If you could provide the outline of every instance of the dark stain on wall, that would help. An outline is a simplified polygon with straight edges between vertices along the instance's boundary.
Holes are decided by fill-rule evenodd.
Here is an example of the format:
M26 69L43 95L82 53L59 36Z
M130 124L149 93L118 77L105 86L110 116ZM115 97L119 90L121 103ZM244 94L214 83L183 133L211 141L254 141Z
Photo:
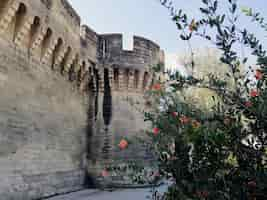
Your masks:
M103 108L103 115L105 126L109 126L111 121L112 115L112 102L111 89L109 79L109 71L108 69L104 69L104 91Z
M109 133L109 126L111 122L112 116L112 99L110 83L109 78L109 71L108 69L104 69L104 88L103 107L103 117L105 126L104 129L104 144L102 150L103 159L106 160L110 158L111 156L110 154L112 149L110 139L111 139L111 135Z
M94 106L95 110L95 121L97 120L98 110L98 101L99 97L98 99L99 95L99 82L100 76L99 78L98 70L94 68L93 71L94 71L95 83L96 86L95 91L96 92L95 97L95 108Z

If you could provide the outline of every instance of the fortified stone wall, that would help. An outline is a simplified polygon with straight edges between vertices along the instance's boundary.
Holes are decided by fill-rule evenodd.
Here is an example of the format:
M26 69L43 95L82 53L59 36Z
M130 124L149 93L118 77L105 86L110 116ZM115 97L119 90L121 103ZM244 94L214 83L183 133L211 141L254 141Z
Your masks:
M88 137L87 138L88 111L90 100L88 93L88 84L90 80L90 68L94 67L97 63L96 51L97 47L97 34L89 31L80 33L80 18L65 0L0 0L0 7L0 139L0 199L11 199L22 200L34 199L59 193L73 191L83 187L85 170L84 157L85 157Z
M85 25L81 26L80 17L66 0L0 0L0 153L0 199L9 200L13 199L20 200L36 199L60 193L73 191L84 187L85 174L95 167L98 161L128 157L134 150L130 148L123 153L114 147L122 136L132 136L138 134L145 127L141 114L129 105L129 99L139 100L143 106L143 92L151 86L153 80L150 71L151 66L163 61L163 55L158 45L141 37L134 37L134 51L123 51L122 46L122 35L115 34L105 35L99 35Z
M98 107L98 111L96 121L96 132L97 136L92 136L93 144L98 146L93 153L92 159L103 169L111 164L133 160L147 161L152 158L139 146L137 146L133 143L125 150L122 151L117 147L121 139L131 140L135 137L144 137L144 130L149 126L144 122L143 115L141 112L144 108L144 92L150 88L153 82L153 77L151 71L151 67L164 62L164 55L159 46L151 41L140 37L134 36L133 43L133 51L127 51L123 50L122 34L106 34L99 36L98 49L99 69L99 80Z

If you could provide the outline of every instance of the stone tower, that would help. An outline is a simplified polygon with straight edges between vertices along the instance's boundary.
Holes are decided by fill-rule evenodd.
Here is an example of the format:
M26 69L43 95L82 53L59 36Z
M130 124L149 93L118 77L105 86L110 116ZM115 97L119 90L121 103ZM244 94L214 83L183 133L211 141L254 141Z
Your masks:
M134 36L133 41L133 50L123 50L123 38L122 34L107 34L98 36L98 79L97 77L99 89L96 95L98 100L96 106L98 111L96 115L95 132L96 135L92 137L92 142L91 147L95 150L91 156L96 167L100 167L99 171L112 163L115 165L119 163L134 160L147 160L145 152L132 143L126 150L121 151L118 146L120 140L125 139L130 140L136 137L143 137L145 128L148 126L144 121L142 110L144 107L144 95L146 91L151 88L153 82L152 67L158 64L164 64L164 54L158 45L151 41L142 37Z

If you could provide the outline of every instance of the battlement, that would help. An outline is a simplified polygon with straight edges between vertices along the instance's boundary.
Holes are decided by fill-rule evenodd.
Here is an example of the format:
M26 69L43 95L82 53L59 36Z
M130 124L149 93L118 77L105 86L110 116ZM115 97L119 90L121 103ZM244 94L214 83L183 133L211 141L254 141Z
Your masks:
M133 50L123 50L123 34L103 34L99 35L98 50L98 56L99 64L104 68L110 69L109 70L111 86L114 91L122 91L139 92L143 92L151 87L152 82L151 67L156 65L160 63L164 64L164 60L163 52L157 44L152 41L142 37L136 36L133 37Z
M68 2L67 0L40 0L36 1L28 0L2 0L0 4L0 36L12 43L13 46L27 52L29 59L38 61L54 70L58 71L72 82L78 81L80 86L82 79L88 79L84 76L94 68L107 68L116 69L116 72L112 73L114 77L118 74L129 74L130 77L124 77L124 81L129 79L130 83L124 83L125 86L131 84L131 74L142 74L149 73L149 68L154 65L159 63L162 59L160 47L154 42L142 37L134 36L133 41L133 51L128 51L123 49L123 38L122 34L105 34L99 35L86 25L80 25L81 21L80 17ZM117 74L117 67L119 71ZM135 88L136 86L129 87Z
M86 28L80 26L80 17L66 0L40 0L36 1L30 0L2 0L0 3L0 37L11 44L11 47L24 51L27 55L25 58L45 65L53 70L58 71L70 81L76 83L82 91L86 83L82 84L81 82L87 80L89 76L87 72L93 67L97 65L96 51L97 47L97 34L88 27Z
M80 17L77 13L69 3L67 0L61 0L61 2L63 6L66 10L70 17L74 19L75 24L78 26L80 26L81 22L81 21Z
M99 35L86 25L80 25L80 17L66 0L41 0L37 1L27 0L3 0L0 4L0 33L4 38L12 43L16 48L20 48L28 53L28 57L45 64L53 70L59 71L63 76L67 76L68 80L76 79L76 81L81 82L82 77L89 71L93 72L92 68L107 68L116 69L116 72L112 73L114 77L118 74L129 74L129 77L123 79L130 82L123 85L130 85L131 83L131 74L144 74L149 73L149 68L154 65L159 63L162 59L160 47L152 41L142 37L134 36L133 41L133 51L128 51L123 49L123 34L105 34ZM130 88L135 88L138 86L132 86ZM129 87L125 86L124 89Z
M160 48L155 42L139 36L134 36L133 39L133 50L124 50L123 47L123 35L121 34L116 33L112 34L105 34L99 35L99 55L100 59L110 60L112 62L115 58L117 56L123 55L128 58L133 57L133 59L143 58L143 63L141 60L141 64L145 63L149 64L149 60L144 60L151 58L157 60L159 56Z

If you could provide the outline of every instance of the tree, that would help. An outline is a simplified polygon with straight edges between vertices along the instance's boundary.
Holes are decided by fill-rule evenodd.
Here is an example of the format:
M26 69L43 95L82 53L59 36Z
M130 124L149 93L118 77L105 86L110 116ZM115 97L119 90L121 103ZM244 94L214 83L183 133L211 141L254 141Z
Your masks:
M145 119L153 123L153 129L149 134L153 141L153 147L157 154L161 175L172 178L174 183L165 195L167 200L204 199L232 200L261 199L267 199L267 171L266 162L267 134L267 56L263 46L255 36L246 29L238 28L238 5L236 0L219 1L215 0L202 0L200 11L203 17L201 20L190 19L182 10L176 11L169 0L161 0L162 5L168 8L177 27L180 32L180 38L190 43L191 37L200 37L213 44L220 52L220 61L230 69L225 75L233 79L233 88L227 87L226 83L213 76L209 77L208 83L193 76L182 77L178 74L172 74L167 82L157 81L149 94L152 107L145 115ZM214 101L213 114L211 115L179 96L179 91L192 86L206 88L215 92L221 101ZM251 71L253 79L240 71L241 66L246 65L248 58L242 58L235 44L241 44L250 49L252 55L257 57L257 70ZM264 24L264 20L251 11L246 15L256 18L256 22ZM196 66L193 52L191 52L189 65L193 70ZM229 8L227 12L220 12L221 3L227 3ZM215 100L215 95L210 96Z

